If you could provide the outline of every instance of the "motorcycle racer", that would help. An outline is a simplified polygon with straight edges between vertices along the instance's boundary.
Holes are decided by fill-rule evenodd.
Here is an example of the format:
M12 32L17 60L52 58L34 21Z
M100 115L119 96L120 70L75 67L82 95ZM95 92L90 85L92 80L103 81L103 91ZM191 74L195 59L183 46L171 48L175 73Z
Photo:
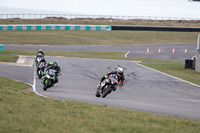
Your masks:
M41 58L39 61L39 62L36 63L36 68L37 74L39 78L40 79L43 75L46 64L46 60L42 57Z
M117 74L110 74L106 79L102 81L100 87L98 87L95 95L97 96L95 97L101 97L101 95L103 99L104 98L113 91L115 91L118 85L118 78Z
M39 61L37 64L37 66L41 65L39 64L43 62L46 64L46 61L44 57L41 57L40 63Z
M117 74L118 76L118 81L120 84L121 85L125 84L124 83L125 77L123 73L124 73L124 72L123 68L119 67L118 66L117 71L108 72L107 75L108 76L102 76L101 80L100 81L97 86L98 87L100 87L102 81L106 79L106 77L107 79L109 75L113 74Z
M36 67L39 62L40 62L41 58L45 57L44 56L44 51L43 53L42 49L39 49L37 53L35 59L36 65Z
M42 49L39 49L36 55L37 58L38 55L42 55L42 57L44 57L44 53Z
M56 70L55 71L56 75L54 84L57 83L58 83L58 76L61 75L61 70L57 63L57 62L50 61L46 66L45 71L46 72L50 69ZM42 84L45 80L44 78L42 81Z

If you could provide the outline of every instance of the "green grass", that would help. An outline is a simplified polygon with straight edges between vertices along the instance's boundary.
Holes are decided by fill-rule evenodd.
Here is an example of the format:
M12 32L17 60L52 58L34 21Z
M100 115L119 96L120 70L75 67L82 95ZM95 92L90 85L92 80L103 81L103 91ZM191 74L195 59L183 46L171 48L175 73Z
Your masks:
M199 32L167 32L145 31L0 31L0 36L1 44L30 44L39 45L37 44L44 45L125 45L146 44L160 44L187 43L196 43Z
M45 51L45 56L58 56L75 57L90 58L94 58L111 59L124 59L124 53L120 52L70 52L54 51ZM19 55L29 55L36 56L34 55L38 52L36 51L32 51L16 50L6 50L2 52L4 56L5 55L7 56L12 55L10 56L14 55L16 56ZM15 61L14 59L13 62Z
M182 64L170 64L154 63L141 63L144 65L157 70L174 76L185 80L196 84L199 85L200 85L200 73L199 73L194 70L190 69L185 69L184 66L183 62Z
M18 58L18 56L16 55L8 54L3 51L0 51L0 62L16 62Z
M68 101L55 100L38 96L23 89L31 87L28 85L5 78L0 77L0 120L0 133L9 133L13 132L22 133L53 133L57 132L62 133L70 133L74 132L81 133L92 133L90 132L100 133L104 132L109 133L145 133L149 132L158 133L198 133L200 129L200 121L169 116L165 116L147 113L116 108L111 108L106 106L102 106L94 105L88 103Z

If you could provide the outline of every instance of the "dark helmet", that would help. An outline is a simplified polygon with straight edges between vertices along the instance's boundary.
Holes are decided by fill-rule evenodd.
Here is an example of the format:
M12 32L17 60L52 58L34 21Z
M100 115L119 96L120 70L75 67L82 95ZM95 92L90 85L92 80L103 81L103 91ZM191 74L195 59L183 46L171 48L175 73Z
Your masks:
M58 67L58 66L57 62L54 62L53 64L54 68Z
M123 77L123 70L124 72L123 68L119 67L118 69L117 67L117 75L121 77L122 75Z
M43 57L43 54L41 53L37 53L37 57Z
M40 56L44 57L44 53L42 49L39 49L37 53L37 55L42 55Z

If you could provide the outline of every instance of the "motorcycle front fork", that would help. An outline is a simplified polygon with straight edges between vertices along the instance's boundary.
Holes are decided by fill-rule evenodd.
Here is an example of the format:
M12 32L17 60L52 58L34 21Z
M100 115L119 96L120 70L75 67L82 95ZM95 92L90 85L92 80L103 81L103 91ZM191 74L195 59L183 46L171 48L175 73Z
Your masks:
M46 79L45 76L42 80L42 84L44 84Z

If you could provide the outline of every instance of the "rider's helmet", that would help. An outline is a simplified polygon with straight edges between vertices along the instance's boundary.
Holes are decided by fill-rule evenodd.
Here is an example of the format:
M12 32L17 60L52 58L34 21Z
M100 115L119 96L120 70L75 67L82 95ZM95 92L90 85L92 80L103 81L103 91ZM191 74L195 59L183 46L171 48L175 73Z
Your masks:
M42 53L37 53L37 57L43 57Z
M41 54L42 58L44 55L44 53L42 49L39 49L37 53L40 54Z
M38 52L43 52L43 50L41 49L39 49Z
M58 66L57 62L53 62L54 69L55 68L59 67Z
M53 66L53 61L50 61L49 64L51 66Z
M119 67L118 69L117 67L117 74L119 77L123 76L123 70L124 72L123 68Z

